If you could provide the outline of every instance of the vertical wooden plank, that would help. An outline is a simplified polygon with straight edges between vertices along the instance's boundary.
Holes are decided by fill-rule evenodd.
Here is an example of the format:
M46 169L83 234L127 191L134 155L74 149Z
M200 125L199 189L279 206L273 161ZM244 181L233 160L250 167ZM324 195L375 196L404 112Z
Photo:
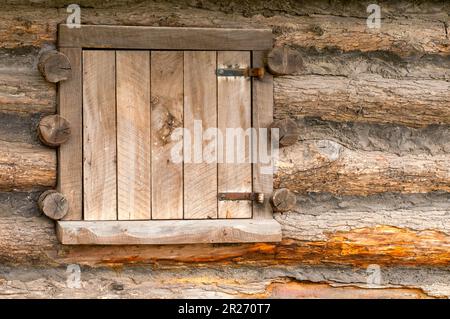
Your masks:
M151 134L150 83L150 51L116 51L116 86L117 120L117 182L118 220L143 220L151 218L151 143L150 138Z
M253 125L257 130L260 128L268 128L273 120L273 78L271 74L266 73L263 79L252 79L252 119ZM253 202L253 219L272 218L272 210L269 199L273 190L273 175L263 171L262 167L267 167L267 164L260 163L259 157L258 160L253 166L253 188L254 192L261 192L265 194L265 200L263 204ZM264 67L264 51L252 51L252 61L253 67ZM259 156L260 137L258 131L258 158ZM270 146L267 147L270 151Z
M251 82L250 78L244 77L218 77L218 126L224 137L224 161L218 165L218 192L252 192L252 167L250 162L251 122ZM218 214L219 218L251 218L252 214L252 201L218 201ZM224 68L230 66L241 68L245 68L250 67L250 52L240 51L218 51L217 62L218 68Z
M82 220L83 203L82 192L82 94L82 71L81 60L82 52L81 48L61 48L60 51L68 57L72 69L71 78L59 83L58 113L70 122L71 128L71 136L69 140L58 148L58 157L59 161L58 166L58 189L67 199L69 206L69 211L63 220Z
M183 51L153 51L151 54L151 79L152 87L151 91L152 111L152 128L151 132L152 146L152 219L183 219L183 164L180 162L176 163L171 158L171 151L176 142L172 140L172 134L176 128L183 127Z
M116 171L116 137L115 72L115 51L93 50L85 50L83 54L83 119L84 123L83 132L84 164L84 220L117 220Z
M202 146L204 152L206 147L215 147L216 139L212 139L204 142L201 141L202 136L197 132L203 128L203 132L209 128L217 128L217 97L216 90L217 86L215 73L216 67L216 51L184 51L184 127L190 132L191 138L191 143L186 142L188 137L184 136L185 143L184 152L185 163L184 164L184 219L194 219L217 218L217 163L208 163L203 160L205 153L198 149ZM190 164L186 162L190 160Z

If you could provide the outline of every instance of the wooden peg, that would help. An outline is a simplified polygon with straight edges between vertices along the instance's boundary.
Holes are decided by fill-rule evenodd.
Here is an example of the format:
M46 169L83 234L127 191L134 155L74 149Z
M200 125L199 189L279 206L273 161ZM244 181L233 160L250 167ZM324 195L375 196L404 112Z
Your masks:
M67 214L68 210L68 202L64 196L60 193L54 190L50 190L43 192L40 196L38 200L38 205L40 209L45 215L51 219L55 220L59 220L63 218Z
M270 72L275 75L288 75L298 73L303 67L303 60L299 52L290 48L286 47L276 47L268 54L267 59L267 65Z
M62 53L55 50L50 50L52 51L47 51L42 54L39 59L38 68L43 76L48 82L55 83L65 80L69 79L71 75L71 67L69 59Z
M283 147L295 144L298 140L300 133L299 129L296 122L294 120L287 118L288 119L284 119L276 121L272 123L271 128L278 128L279 130L279 143L281 147Z
M274 191L272 195L271 202L274 209L275 210L280 212L289 211L294 209L296 205L296 195L292 192L289 190L285 188L281 188Z
M43 117L41 120L38 127L38 136L42 143L48 146L53 147L57 147L62 144L66 142L70 137L71 132L70 127L70 123L66 119L56 114L55 115L51 115Z

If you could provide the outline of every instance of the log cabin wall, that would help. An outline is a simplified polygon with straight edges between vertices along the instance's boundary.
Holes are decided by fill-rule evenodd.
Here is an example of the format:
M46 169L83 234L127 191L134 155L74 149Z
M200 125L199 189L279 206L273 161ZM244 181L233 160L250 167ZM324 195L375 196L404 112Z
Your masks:
M57 24L66 22L66 1L9 0L0 9L0 296L5 297L223 297L314 297L421 298L450 296L450 49L449 21L450 5L447 1L379 1L382 12L381 29L367 29L366 24L368 1L218 1L209 0L175 1L80 1L82 24L218 27L271 27L275 35L275 44L290 46L302 56L303 67L294 75L274 77L275 118L296 120L301 132L298 142L281 150L275 185L295 191L297 198L296 209L275 215L283 229L283 242L276 244L187 245L173 246L62 246L57 242L53 222L38 212L36 201L41 192L56 187L56 150L41 145L35 133L39 119L56 111L56 86L44 80L37 70L38 54L55 47ZM82 288L72 290L66 286L67 266L71 264L81 265ZM372 268L379 267L382 282L375 289L366 282Z

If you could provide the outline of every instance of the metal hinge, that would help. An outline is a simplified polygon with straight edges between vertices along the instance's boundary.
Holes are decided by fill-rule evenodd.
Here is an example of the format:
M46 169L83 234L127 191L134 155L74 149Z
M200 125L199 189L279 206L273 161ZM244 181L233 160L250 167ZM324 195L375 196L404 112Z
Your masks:
M265 74L264 68L218 68L216 71L216 75L219 76L236 76L255 77L262 79L264 76L264 72Z
M246 200L251 201L255 201L259 203L263 203L264 201L264 195L263 193L259 193L249 192L248 193L242 192L229 192L227 193L219 193L218 196L219 201L228 201L226 200L235 201Z

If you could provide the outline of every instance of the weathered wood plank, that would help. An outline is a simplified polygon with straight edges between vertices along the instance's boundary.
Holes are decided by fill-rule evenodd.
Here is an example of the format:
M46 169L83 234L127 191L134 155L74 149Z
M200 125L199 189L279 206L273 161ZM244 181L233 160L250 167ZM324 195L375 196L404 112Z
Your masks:
M253 192L262 193L265 195L264 204L253 202L253 218L272 218L272 209L269 201L273 188L273 176L272 169L275 163L263 163L267 160L260 155L265 154L271 156L271 152L269 128L273 120L273 76L267 73L263 79L252 79L252 123L253 127L258 128L257 137L258 160L253 165ZM252 58L253 67L263 67L266 53L262 51L253 51ZM262 143L261 136L266 136L267 144ZM266 148L268 152L260 150ZM262 129L267 129L267 131L261 130Z
M184 55L182 51L152 51L151 56L152 71L151 76L152 88L151 92L152 108L152 132L151 136L152 146L152 174L151 174L153 189L152 190L152 219L183 219L183 166L182 162L175 163L171 157L171 151L177 142L172 140L172 133L178 128L183 127L183 65ZM182 147L179 153L182 159L183 153Z
M58 47L108 48L123 49L176 50L232 50L238 48L241 50L263 50L272 48L272 31L269 29L239 29L217 28L156 27L126 26L94 25L83 25L79 28L70 28L66 25L59 25Z
M150 219L151 215L151 144L150 138L151 134L150 81L150 53L146 51L116 51L116 95L117 117L117 207L119 220Z
M217 109L216 57L216 51L184 51L184 126L190 133L190 141L184 135L184 219L191 219L217 218L217 155L213 152L217 145L217 140L213 135L208 138L201 133L210 128L217 128Z
M68 141L59 147L58 152L59 165L58 166L58 191L64 195L68 202L69 210L64 220L81 220L83 211L83 193L82 189L83 185L82 169L83 171L82 138L82 60L82 54L81 49L73 48L65 48L60 51L66 55L70 62L72 71L69 79L59 83L58 98L58 113L70 123L71 135Z
M439 80L409 80L387 79L374 75L362 74L352 78L332 76L294 76L280 77L275 80L275 118L294 117L320 117L324 119L335 121L354 121L392 123L414 126L421 126L431 124L450 124L450 82Z
M223 163L218 163L218 192L252 192L252 185L251 145L252 141L250 129L251 127L251 82L250 78L244 77L219 77L217 79L217 90L218 128L222 132L225 142L223 146ZM219 218L252 218L252 201L218 201L218 214ZM250 52L228 51L222 51L217 53L217 68L226 68L231 65L237 68L246 68L251 67Z
M61 243L69 245L89 245L93 244L108 245L161 244L220 243L271 242L281 241L281 227L274 219L269 220L205 220L189 221L185 220L169 221L120 221L98 222L57 222L57 235Z
M116 133L115 58L115 51L88 50L83 52L83 132L84 164L83 172L84 188L84 220L117 220L117 196Z

